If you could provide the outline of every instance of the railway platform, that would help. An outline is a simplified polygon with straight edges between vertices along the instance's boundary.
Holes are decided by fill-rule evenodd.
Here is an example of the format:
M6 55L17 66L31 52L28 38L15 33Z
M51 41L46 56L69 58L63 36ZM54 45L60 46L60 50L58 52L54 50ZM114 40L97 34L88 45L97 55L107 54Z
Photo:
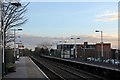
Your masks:
M39 68L37 66L31 59L32 58L26 57L21 57L18 59L20 60L15 62L16 68L16 72L13 72L8 74L4 76L3 80L5 79L9 79L8 80L13 78L16 79L16 78L19 79L26 79L24 80L33 78L38 79L43 79L48 80L49 79L43 71Z

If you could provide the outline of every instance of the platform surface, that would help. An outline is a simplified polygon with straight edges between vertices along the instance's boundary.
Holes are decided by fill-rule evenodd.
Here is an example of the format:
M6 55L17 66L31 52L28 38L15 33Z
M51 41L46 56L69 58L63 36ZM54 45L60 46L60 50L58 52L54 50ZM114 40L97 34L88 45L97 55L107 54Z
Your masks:
M48 79L48 78L41 69L37 67L33 61L28 57L20 57L18 62L17 60L15 64L16 66L16 72L13 72L6 75L5 76L4 78L35 78Z

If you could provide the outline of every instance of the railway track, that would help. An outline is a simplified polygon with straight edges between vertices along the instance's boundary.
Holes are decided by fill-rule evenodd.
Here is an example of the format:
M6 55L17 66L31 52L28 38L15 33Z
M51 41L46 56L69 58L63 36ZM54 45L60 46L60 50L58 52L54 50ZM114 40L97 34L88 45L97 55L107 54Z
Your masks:
M61 76L56 73L49 68L43 64L40 63L40 61L37 61L39 60L33 57L31 57L31 58L38 67L47 75L49 79L47 80L55 80L59 79L60 80L64 80Z
M85 72L69 66L58 63L44 58L38 57L32 57L33 61L42 69L49 78L49 79L54 80L52 79L57 80L55 79L64 80L74 80L72 79L77 80L104 80L104 79L98 76L88 73Z

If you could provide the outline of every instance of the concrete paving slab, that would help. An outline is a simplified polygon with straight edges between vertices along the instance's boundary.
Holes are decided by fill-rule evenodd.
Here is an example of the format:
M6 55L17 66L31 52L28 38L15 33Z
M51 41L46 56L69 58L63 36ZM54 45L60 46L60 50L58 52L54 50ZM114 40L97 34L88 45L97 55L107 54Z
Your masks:
M16 61L15 65L16 63L16 72L8 73L10 74L5 75L5 78L36 78L47 79L48 78L44 73L43 71L42 73L42 70L36 66L34 62L28 57L20 57L19 61Z

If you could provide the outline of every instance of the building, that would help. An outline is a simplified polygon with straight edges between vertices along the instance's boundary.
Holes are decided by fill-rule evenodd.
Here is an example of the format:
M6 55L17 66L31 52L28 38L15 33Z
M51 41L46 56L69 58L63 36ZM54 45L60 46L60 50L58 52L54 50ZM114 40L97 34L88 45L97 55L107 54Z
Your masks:
M120 58L119 50L117 49L111 49L111 58L114 59L120 60L120 59L119 56Z
M111 54L111 44L109 43L104 43L103 46L103 54L104 58L111 58L112 57ZM101 55L101 44L99 43L96 44L96 49L98 56L96 57L100 57Z
M85 58L90 57L95 57L96 58L101 57L101 44L100 43L92 44L88 44L88 42L84 42L83 44L78 43L80 44L77 43L77 44L68 43L60 44L57 45L57 48L60 52L61 50L61 57L64 58L71 58L71 57L75 58L77 55L77 58L81 57ZM103 46L103 54L104 58L110 58L111 56L111 44L109 43L104 43Z
M88 44L88 42L84 42L84 44L81 44L81 45L77 47L77 53L78 57L85 57L83 58L90 57L95 57L96 56L95 52L96 53L95 51L96 47L95 49L96 45L94 44Z
M73 52L72 48L74 47L74 44L66 43L62 43L57 45L57 49L60 53L61 51L61 58L65 58L74 57L76 55L72 54Z

